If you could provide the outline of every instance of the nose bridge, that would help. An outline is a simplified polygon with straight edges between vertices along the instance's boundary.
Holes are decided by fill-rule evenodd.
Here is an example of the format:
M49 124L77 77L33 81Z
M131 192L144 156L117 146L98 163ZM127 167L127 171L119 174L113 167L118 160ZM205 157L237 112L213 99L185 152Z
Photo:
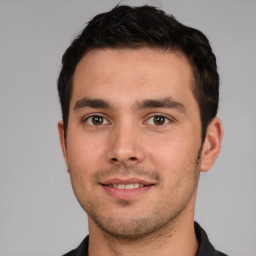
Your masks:
M128 118L125 118L117 123L112 131L111 138L111 142L109 146L109 159L112 163L119 164L125 164L123 165L133 164L141 162L144 157L144 153L139 141L139 129L136 125L134 121Z

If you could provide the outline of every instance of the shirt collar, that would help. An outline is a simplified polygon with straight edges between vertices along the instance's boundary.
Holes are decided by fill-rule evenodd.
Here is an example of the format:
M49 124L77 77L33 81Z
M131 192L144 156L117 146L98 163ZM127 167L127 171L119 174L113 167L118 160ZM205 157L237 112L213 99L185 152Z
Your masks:
M206 233L200 226L197 222L194 222L195 231L197 239L199 244L199 248L197 253L196 256L224 256L226 255L217 251L216 251L210 242ZM88 254L89 236L87 236L79 246L76 250L74 250L68 254L66 255L69 256L87 256Z

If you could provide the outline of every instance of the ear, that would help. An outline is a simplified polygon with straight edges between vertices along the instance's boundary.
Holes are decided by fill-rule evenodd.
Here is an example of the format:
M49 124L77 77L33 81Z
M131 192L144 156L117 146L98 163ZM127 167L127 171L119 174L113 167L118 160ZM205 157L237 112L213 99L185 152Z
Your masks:
M219 154L221 149L222 140L223 134L223 130L221 120L217 117L215 117L208 126L206 133L206 135L201 155L201 160L200 169L203 173L207 171L211 168Z
M66 142L64 134L64 126L63 121L59 121L58 124L58 129L60 142L61 146L64 159L68 170L69 170L69 164L67 154Z

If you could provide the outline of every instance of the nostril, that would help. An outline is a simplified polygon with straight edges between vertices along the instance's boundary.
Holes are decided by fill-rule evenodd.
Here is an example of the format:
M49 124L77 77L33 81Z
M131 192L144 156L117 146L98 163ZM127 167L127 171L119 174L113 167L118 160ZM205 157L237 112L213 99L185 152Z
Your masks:
M134 164L138 162L136 161L140 160L135 156L130 156L132 157L126 156L122 156L118 157L114 157L110 158L110 161L111 163L116 165L117 164L125 164L123 165L130 164Z
M118 161L117 158L112 158L111 161L113 162L117 162Z

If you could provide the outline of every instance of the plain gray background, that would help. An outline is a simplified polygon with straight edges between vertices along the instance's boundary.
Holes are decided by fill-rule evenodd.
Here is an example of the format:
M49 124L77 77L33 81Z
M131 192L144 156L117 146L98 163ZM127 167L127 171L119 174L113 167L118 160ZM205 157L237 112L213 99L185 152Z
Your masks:
M57 122L61 116L56 87L56 83L62 55L76 34L83 28L85 23L98 13L109 10L120 1L44 0L0 0L0 175L0 256L31 256L60 255L76 247L87 233L87 218L74 196L59 145L57 130ZM201 0L171 1L162 1L121 1L122 4L153 4L174 15L178 20L201 30L208 36L217 57L221 83L221 96L219 116L223 119L224 135L222 152L213 168L208 172L201 175L196 208L196 219L206 230L214 246L232 256L256 256L256 188L255 184L256 174L256 18L256 0Z

